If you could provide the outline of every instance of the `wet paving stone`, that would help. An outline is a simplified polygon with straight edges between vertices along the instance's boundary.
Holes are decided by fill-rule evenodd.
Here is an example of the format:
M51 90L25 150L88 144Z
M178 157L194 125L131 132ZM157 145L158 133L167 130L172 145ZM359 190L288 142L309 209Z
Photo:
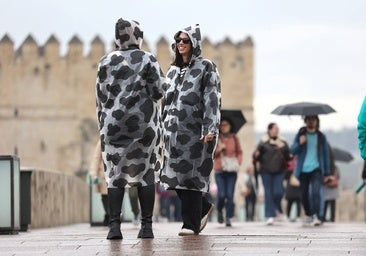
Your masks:
M22 232L17 235L0 235L0 256L37 255L105 255L160 256L171 255L203 256L208 255L212 256L249 255L305 255L309 256L313 255L320 256L330 255L334 256L343 255L361 255L366 256L366 223L342 223L326 224L319 228L304 228L298 223L278 223L272 227L268 227L261 223L233 223L233 228L226 228L216 223L209 223L201 235L183 237L177 236L182 223L154 223L155 239L137 239L138 228L126 222L122 226L123 240L111 241L105 239L108 229L104 227L90 227L88 223L44 229L31 229L27 232Z

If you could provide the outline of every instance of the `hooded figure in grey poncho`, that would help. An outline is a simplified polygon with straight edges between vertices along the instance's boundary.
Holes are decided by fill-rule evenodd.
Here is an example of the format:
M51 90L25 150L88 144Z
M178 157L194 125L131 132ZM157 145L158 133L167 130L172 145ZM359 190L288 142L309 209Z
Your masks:
M174 38L176 42L173 46L175 53L175 59L167 74L167 81L168 87L165 93L163 102L164 140L165 144L164 163L160 179L166 188L175 189L182 202L182 212L183 226L179 235L191 235L198 234L206 225L208 216L213 211L213 206L201 193L209 191L209 179L213 166L213 155L215 150L220 120L220 78L214 63L201 57L201 36L199 26L195 25L176 32Z
M115 28L115 42L118 49L102 57L99 64L96 87L97 114L100 134L103 161L105 166L105 174L108 187L108 193L110 201L110 205L113 209L114 214L111 218L112 227L107 239L122 239L119 229L119 215L125 187L138 186L142 217L142 228L138 237L152 237L152 232L146 235L145 223L149 222L151 228L152 207L154 203L154 192L155 174L160 170L161 146L161 118L157 102L163 95L163 86L165 79L158 63L154 56L147 52L140 50L143 34L137 22L118 19Z
M174 65L171 66L167 74L167 80L168 88L165 94L163 105L163 116L165 136L164 135L165 147L165 160L161 178L166 187L174 189L187 189L208 192L209 188L209 177L213 167L213 155L216 145L217 136L211 141L203 144L202 137L211 134L217 135L219 131L220 115L220 104L221 96L220 79L215 64L209 60L201 58L201 38L199 26L193 26L179 31L175 35L176 39L182 32L188 35L192 45L192 55L189 63L185 66L181 67ZM175 43L172 49L176 51L177 46Z

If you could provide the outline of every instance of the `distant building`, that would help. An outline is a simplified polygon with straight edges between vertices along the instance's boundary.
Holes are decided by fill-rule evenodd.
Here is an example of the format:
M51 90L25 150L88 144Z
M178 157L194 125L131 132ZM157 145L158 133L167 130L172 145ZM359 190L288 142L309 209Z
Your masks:
M0 155L16 154L20 157L22 166L33 166L39 169L56 170L72 174L82 174L88 169L90 156L98 137L95 107L95 85L98 61L105 53L105 44L97 35L91 43L90 50L87 56L83 55L84 44L76 35L69 42L66 56L60 56L60 43L53 34L43 46L39 45L30 34L16 51L14 44L8 35L4 35L0 42ZM254 49L252 39L249 37L244 40L235 44L228 39L218 44L213 44L207 39L203 39L203 56L212 60L217 64L222 80L222 97L223 108L242 110L248 122L239 133L244 152L244 161L243 170L250 162L250 155L254 147L255 140L254 131L253 104L254 79L253 75ZM171 62L170 44L162 37L156 45L156 56L164 72L168 69ZM143 49L148 49L148 45L144 45Z

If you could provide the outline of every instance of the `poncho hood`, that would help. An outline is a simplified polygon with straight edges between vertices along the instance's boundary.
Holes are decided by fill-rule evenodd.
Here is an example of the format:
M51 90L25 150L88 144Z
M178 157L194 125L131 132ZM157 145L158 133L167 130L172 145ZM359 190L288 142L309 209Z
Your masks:
M115 42L119 50L125 50L138 47L139 48L141 47L143 39L143 32L140 28L139 26L140 24L136 21L130 20L132 21L125 20L121 18L116 22L115 29Z
M180 33L186 33L189 37L192 43L192 59L194 59L201 56L201 34L199 26L199 24L195 24L197 25L187 27L175 33L174 38L175 40L178 36L179 38ZM176 49L176 45L174 42L173 46L174 52L176 52L175 47Z

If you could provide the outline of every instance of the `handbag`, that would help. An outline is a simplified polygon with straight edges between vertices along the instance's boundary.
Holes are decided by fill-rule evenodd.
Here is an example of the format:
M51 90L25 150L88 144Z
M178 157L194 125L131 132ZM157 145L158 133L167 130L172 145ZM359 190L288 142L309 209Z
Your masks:
M222 153L221 157L221 161L222 167L224 171L233 172L239 171L240 167L237 157L230 157L224 156Z
M338 187L338 179L335 175L331 175L328 177L328 181L326 183L326 187L330 188L334 188Z
M231 172L235 172L239 171L240 167L240 165L237 156L233 157L229 157L225 156L221 151L221 162L222 168L224 171ZM237 152L237 142L235 136L234 138L236 150L236 154Z
M289 179L289 184L292 186L299 187L300 185L300 181L296 178L297 177L293 174L292 173Z

